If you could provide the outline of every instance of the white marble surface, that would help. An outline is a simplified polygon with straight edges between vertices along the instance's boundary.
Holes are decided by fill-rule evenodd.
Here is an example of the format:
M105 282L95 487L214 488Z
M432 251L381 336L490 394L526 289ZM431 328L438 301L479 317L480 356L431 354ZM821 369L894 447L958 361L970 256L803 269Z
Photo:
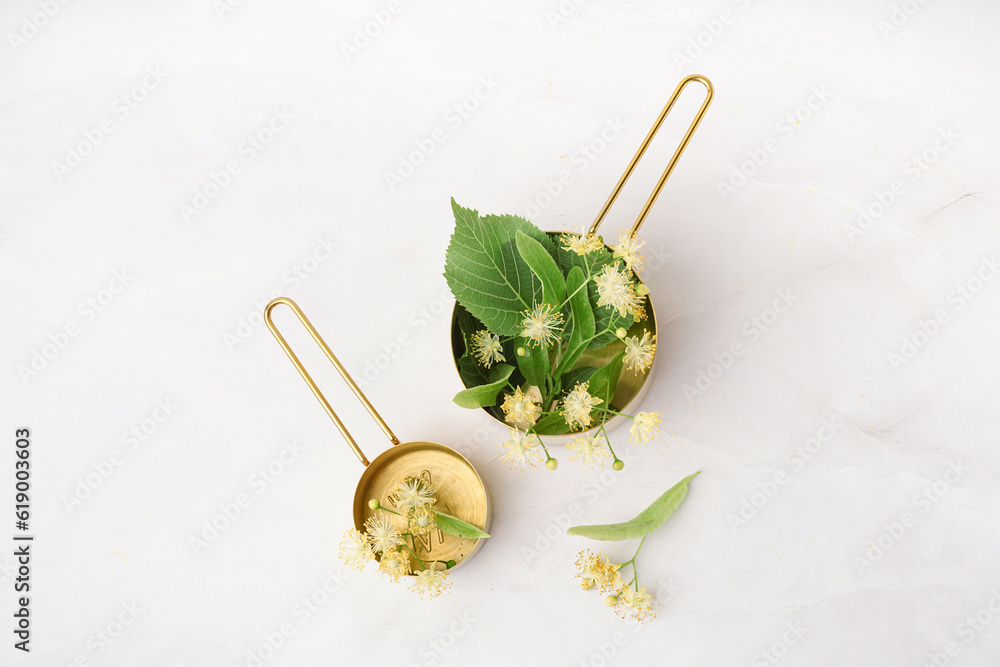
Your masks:
M0 610L8 620L14 609L13 514L14 428L32 431L32 652L22 654L6 631L0 663L22 665L752 665L996 665L1000 660L1000 493L997 482L1000 169L999 7L993 2L643 2L375 2L191 2L93 3L11 0L1 8L0 266L3 307L2 433ZM485 212L527 214L545 230L588 225L677 81L691 72L712 78L716 100L642 230L652 255L646 277L660 318L658 371L643 407L666 415L664 443L625 450L625 471L584 471L563 459L558 471L513 472L498 465L500 434L484 416L449 402L459 385L449 358L443 255L452 224L448 197ZM474 461L491 490L495 513L490 543L455 575L452 593L425 602L370 573L352 574L335 559L361 469L260 321L260 306L279 293L298 300L401 437L451 443ZM700 469L682 509L643 547L640 574L662 601L658 618L640 628L619 620L573 580L575 553L593 543L562 534L561 524L626 519L679 478ZM696 85L682 100L605 225L612 232L631 223L699 100ZM279 318L370 457L388 444L290 318ZM212 520L226 528L197 549L191 543ZM367 25L374 35L353 54L344 49ZM231 521L219 517L241 496L247 503ZM626 560L634 545L619 544L609 553Z

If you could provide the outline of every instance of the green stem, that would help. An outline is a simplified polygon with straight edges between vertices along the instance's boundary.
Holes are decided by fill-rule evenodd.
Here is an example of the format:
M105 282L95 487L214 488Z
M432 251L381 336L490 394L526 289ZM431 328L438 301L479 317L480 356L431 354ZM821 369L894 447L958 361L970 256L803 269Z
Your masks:
M379 505L378 509L398 516L405 517L406 515L400 513L393 510L389 509L383 505L379 504Z
M546 456L546 461L552 459L551 455L550 455L548 450L544 444L544 443L537 433L535 435L538 440L540 445L541 445Z
M600 425L599 434L603 434L609 450L613 457L613 462L618 462L619 460L611 445L610 441L607 435L605 427L606 419Z

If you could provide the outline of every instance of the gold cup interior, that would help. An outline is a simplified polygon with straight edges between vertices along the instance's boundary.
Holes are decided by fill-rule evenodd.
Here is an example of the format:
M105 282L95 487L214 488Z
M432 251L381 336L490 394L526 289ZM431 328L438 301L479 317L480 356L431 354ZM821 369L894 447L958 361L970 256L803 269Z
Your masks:
M369 509L368 500L378 499L380 504L390 509L396 510L395 491L402 479L408 476L421 479L436 490L438 499L433 507L479 527L488 532L491 515L487 490L482 480L469 461L456 451L443 445L431 442L415 441L394 446L384 452L367 466L358 484L354 500L354 521L356 529L363 530L365 521L370 517L386 518L399 530L406 526L402 518L390 513ZM481 547L485 538L473 540L447 535L435 528L429 535L413 538L414 553L422 560L456 561L456 567ZM423 569L419 562L410 555L411 569Z
M611 408L618 412L623 412L641 392L652 371L652 366L643 371L623 369L616 386L614 396L610 402ZM619 338L604 347L596 350L585 350L573 368L588 366L600 367L606 364L617 354L625 349L625 344ZM644 321L636 322L628 329L627 336L642 336L646 331L655 336L657 330L655 310L648 294L644 299L644 303L648 317ZM462 354L466 344L462 339L462 334L457 321L460 305L456 302L452 315L451 337L453 356L456 371L463 386L465 386L458 371L458 361ZM588 428L569 432L565 435L575 435L599 428L598 424ZM564 235L580 235L573 232L558 232L548 231L548 235L553 238ZM487 415L505 426L511 426L483 407ZM636 282L643 283L640 277L636 276ZM546 441L554 437L546 436ZM515 364L517 360L509 360Z

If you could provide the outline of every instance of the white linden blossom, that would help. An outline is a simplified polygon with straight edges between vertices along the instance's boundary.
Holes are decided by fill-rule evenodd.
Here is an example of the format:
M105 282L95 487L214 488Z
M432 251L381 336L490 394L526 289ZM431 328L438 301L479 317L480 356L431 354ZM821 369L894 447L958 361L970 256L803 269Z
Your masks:
M618 600L619 610L623 618L628 614L632 615L636 621L642 622L647 614L655 617L652 607L652 596L646 593L644 585L638 591L636 591L630 587L626 587L618 596Z
M656 346L655 335L651 335L648 331L644 331L641 340L638 336L634 336L624 339L626 350L623 358L623 362L626 369L633 370L638 373L646 370L651 366L654 356Z
M568 449L576 450L576 454L569 459L574 462L579 457L584 464L594 465L610 455L605 439L598 435L593 436L580 436L565 446Z
M502 353L502 348L498 336L484 329L477 332L471 337L471 341L473 349L473 353L476 358L484 367L489 368L495 362L507 361Z
M596 405L603 403L602 399L593 396L587 391L589 382L583 382L576 385L572 391L567 394L562 403L564 419L571 427L575 423L587 428L591 423L591 412Z
M428 534L437 527L436 520L436 515L426 507L421 507L416 509L410 518L409 527L410 532L417 536L423 536Z
M594 277L599 297L598 306L609 306L617 310L620 316L624 317L630 313L636 314L642 307L640 298L636 293L628 275L622 271L619 263L604 266L602 273Z
M380 552L384 554L392 551L396 546L404 544L404 538L392 526L389 521L383 518L379 519L371 517L365 522L365 526L369 541L376 552Z
M443 570L426 569L417 572L410 590L418 592L422 596L426 594L430 599L436 597L451 585L447 571Z
M624 585L620 573L620 565L611 563L608 557L602 553L594 554L588 550L580 552L576 564L580 571L577 576L581 578L580 586L584 590L590 590L596 587L602 592L612 592Z
M572 251L579 255L585 255L605 247L603 241L598 235L585 235L565 234L561 238L565 250Z
M340 554L341 558L346 564L355 569L362 571L368 560L374 559L375 555L370 544L364 534L354 528L345 533L344 538L340 546Z
M536 468L536 463L543 460L539 438L534 434L525 434L511 428L507 441L503 443L504 453L501 459L501 463L510 463L516 470L523 470L526 464Z
M506 395L501 407L505 415L505 421L520 427L526 428L532 425L537 421L541 408L532 398L531 391L526 395L518 387L513 394Z
M637 322L643 321L648 318L645 306L643 302L640 300L630 307L629 312Z
M394 581L398 582L401 577L411 573L411 567L409 557L401 552L397 551L390 551L381 555L380 564L379 569Z
M412 477L406 477L396 490L395 494L400 507L404 513L408 510L434 504L435 501L434 492L421 481Z
M635 443L640 444L645 444L649 442L660 433L660 425L663 421L658 412L639 412L634 416L632 424L630 428L630 440Z
M636 274L640 272L645 261L645 256L639 253L640 248L645 244L645 241L638 241L636 237L629 231L621 231L618 236L618 244L612 247L614 252L613 257L622 259L628 268Z
M534 304L532 309L523 312L522 330L520 335L529 339L535 343L546 346L558 339L558 334L561 330L563 319L562 313L554 310L550 303Z

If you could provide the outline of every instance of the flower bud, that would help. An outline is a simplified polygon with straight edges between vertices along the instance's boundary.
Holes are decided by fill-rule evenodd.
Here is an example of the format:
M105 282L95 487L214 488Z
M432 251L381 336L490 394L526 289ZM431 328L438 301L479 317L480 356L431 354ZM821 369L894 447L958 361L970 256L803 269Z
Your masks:
M368 503L369 508L372 510L378 510L380 507L380 503L378 499L370 499Z
M523 347L518 347L516 351L517 355L522 357L526 356L527 352L525 348Z
M615 334L619 339L623 339L627 336L627 331L623 328L620 327L616 330Z
M595 586L596 582L592 579L583 579L580 583L581 589L585 591L592 590Z
M636 294L640 296L645 296L649 294L649 290L647 286L643 283L638 283L635 289Z
M620 471L623 469L624 465L623 461L619 460L615 460L612 465L612 468L616 471Z
M549 458L545 463L546 468L553 471L557 469L558 465L558 461L554 458Z
M612 607L616 606L618 600L617 596L613 595L607 595L605 602L607 606Z

